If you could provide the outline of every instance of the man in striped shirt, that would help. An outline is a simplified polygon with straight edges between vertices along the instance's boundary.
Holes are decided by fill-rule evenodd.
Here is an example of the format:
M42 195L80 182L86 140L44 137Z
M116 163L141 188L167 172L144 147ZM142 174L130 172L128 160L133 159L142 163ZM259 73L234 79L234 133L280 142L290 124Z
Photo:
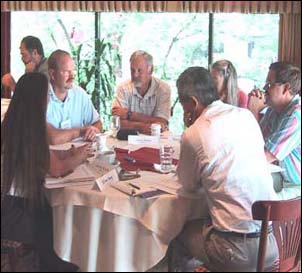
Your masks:
M150 134L151 130L150 128L152 123L157 123L161 125L162 131L167 128L170 116L171 98L170 100L171 92L169 85L161 80L152 76L153 70L153 59L151 55L146 52L140 50L134 52L131 56L130 60L131 70L131 79L118 86L115 98L112 105L112 114L120 116L121 120L121 128L126 129L135 129L143 133Z
M279 193L280 199L286 199L293 198L297 196L301 196L301 98L299 94L301 90L301 73L300 69L288 63L282 62L277 62L270 65L269 71L264 89L265 89L265 96L262 95L260 91L253 91L250 96L249 107L256 117L258 117L259 110L266 104L270 107L260 121L260 125L262 130L265 141L265 152L269 162L273 162L278 161L280 166L285 170L282 173L282 186ZM276 183L281 180L276 176L274 182Z

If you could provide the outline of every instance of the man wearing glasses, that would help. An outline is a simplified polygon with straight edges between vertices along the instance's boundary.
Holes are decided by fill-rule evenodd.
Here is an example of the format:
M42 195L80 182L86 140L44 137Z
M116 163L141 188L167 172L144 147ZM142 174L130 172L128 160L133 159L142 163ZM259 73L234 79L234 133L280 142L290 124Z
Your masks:
M265 94L259 90L253 90L249 96L249 102L248 107L259 121L265 141L265 152L267 159L270 163L279 162L280 167L285 170L279 175L274 177L275 190L280 192L278 194L281 199L290 199L301 195L301 98L299 94L301 90L301 72L299 68L284 62L277 62L270 65L265 86L264 85ZM259 112L267 105L268 109L261 119L259 117ZM280 182L281 186L276 185Z

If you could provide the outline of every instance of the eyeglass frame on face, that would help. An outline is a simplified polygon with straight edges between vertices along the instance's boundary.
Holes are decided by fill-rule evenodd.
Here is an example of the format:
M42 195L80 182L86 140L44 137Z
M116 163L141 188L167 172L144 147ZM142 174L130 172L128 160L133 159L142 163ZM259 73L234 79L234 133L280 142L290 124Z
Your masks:
M280 82L266 82L264 86L263 87L263 88L266 92L270 89L274 87L276 85L281 85L284 83Z

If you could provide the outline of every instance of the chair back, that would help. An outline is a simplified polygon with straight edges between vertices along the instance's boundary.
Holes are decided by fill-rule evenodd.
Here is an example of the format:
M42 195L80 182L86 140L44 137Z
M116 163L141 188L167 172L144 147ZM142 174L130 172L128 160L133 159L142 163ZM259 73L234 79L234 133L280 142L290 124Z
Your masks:
M274 235L278 244L279 256L279 262L276 269L280 272L298 271L298 269L301 257L301 197L289 200L271 201L257 201L253 204L252 208L253 220L262 220L261 234L258 252L257 272L263 272L265 269L265 261L267 241L269 222L272 221Z

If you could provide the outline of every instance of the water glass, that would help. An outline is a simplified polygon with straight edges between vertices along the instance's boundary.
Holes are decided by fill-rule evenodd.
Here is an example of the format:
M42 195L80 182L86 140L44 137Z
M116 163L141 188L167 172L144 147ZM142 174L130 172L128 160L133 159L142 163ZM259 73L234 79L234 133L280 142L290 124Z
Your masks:
M174 150L172 146L166 145L164 145L160 147L160 158L161 172L166 173L170 173L168 172L172 171L172 166L173 156Z
M110 129L111 129L113 133L112 136L115 137L116 137L117 133L120 129L120 117L118 116L112 116L111 119L110 125Z

